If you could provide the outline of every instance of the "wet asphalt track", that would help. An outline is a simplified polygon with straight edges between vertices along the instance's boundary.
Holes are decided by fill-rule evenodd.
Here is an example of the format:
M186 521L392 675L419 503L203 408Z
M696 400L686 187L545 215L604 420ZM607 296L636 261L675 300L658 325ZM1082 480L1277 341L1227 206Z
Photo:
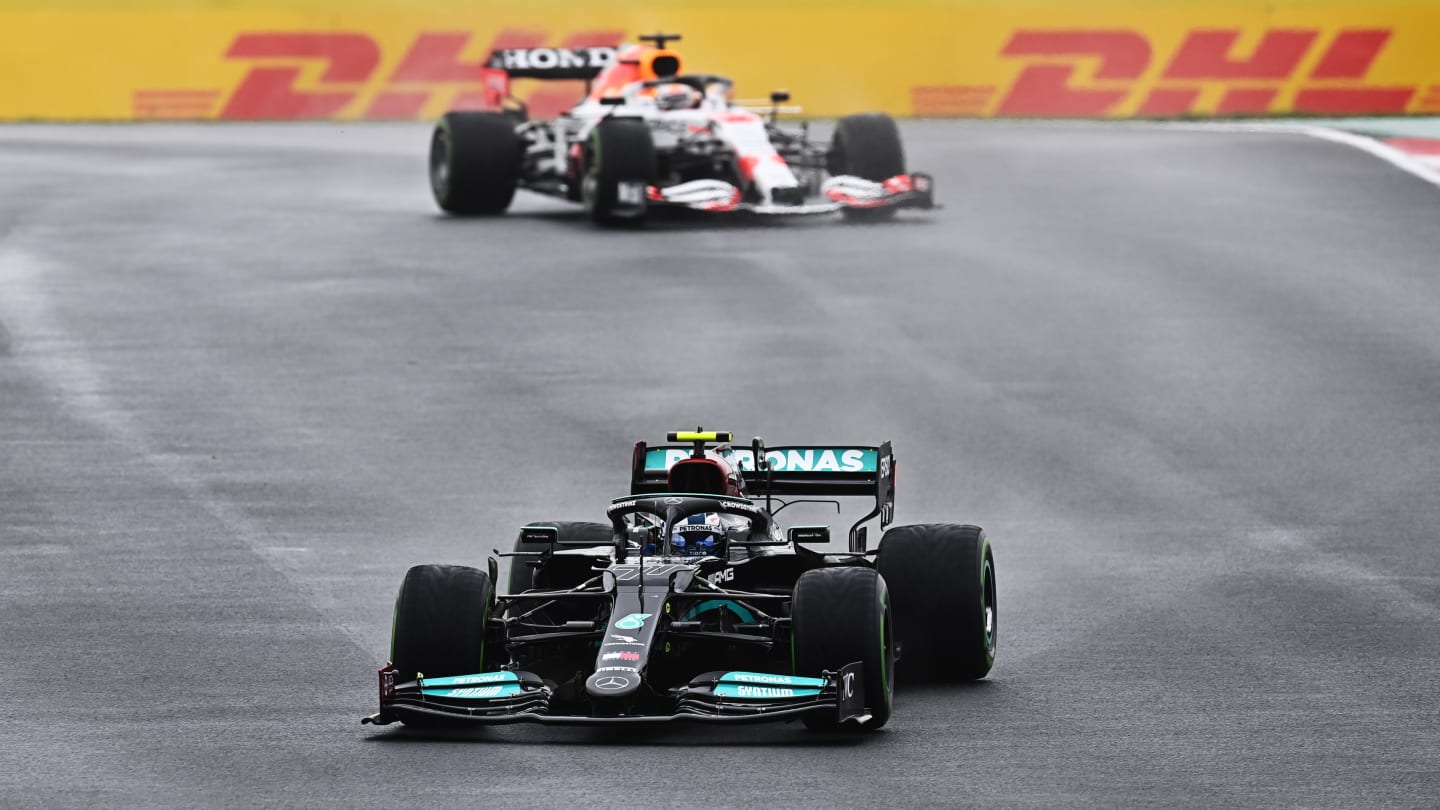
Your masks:
M1043 125L907 125L912 166L933 170L946 209L877 228L822 221L720 227L684 220L639 233L597 232L560 205L525 197L507 219L461 222L436 216L423 181L423 126L0 128L0 768L0 805L333 805L502 807L1433 806L1440 786L1440 192L1356 150L1299 137ZM990 681L964 688L904 690L883 734L824 739L787 726L624 733L516 727L437 739L361 728L387 648L392 592L410 563L479 561L526 519L594 516L625 486L631 441L697 423L786 443L895 440L901 521L958 520L985 524L997 544L1002 613L1001 657Z

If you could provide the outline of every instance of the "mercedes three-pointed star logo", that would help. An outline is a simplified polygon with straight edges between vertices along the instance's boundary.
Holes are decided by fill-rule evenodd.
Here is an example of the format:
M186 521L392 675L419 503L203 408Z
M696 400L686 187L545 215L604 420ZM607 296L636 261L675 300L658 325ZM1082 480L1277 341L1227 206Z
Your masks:
M629 685L629 679L617 676L608 676L596 681L595 685L597 689L612 691L622 689Z

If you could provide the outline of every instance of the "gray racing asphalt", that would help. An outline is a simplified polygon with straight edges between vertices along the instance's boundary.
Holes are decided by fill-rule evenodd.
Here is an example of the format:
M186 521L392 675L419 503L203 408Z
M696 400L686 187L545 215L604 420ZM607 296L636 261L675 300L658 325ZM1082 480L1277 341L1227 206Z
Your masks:
M827 220L765 224L663 223L642 234L595 231L561 204L523 196L507 218L463 222L437 217L424 184L424 126L3 127L0 138L0 806L499 806L504 807L1433 806L1440 791L1440 227L1440 192L1354 149L1301 137L1100 126L920 123L904 126L912 167L933 171L945 210L871 228ZM528 519L593 518L625 487L631 442L697 423L779 443L895 441L899 520L980 522L996 542L1002 623L999 663L986 683L900 691L891 725L871 737L818 738L790 725L627 733L519 727L437 737L361 728L387 648L392 594L411 563L480 561Z

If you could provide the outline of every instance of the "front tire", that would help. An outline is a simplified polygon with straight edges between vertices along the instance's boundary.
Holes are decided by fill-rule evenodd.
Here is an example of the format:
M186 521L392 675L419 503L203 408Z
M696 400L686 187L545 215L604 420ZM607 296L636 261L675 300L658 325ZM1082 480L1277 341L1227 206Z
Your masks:
M458 215L497 215L508 209L519 183L523 160L523 145L512 118L504 114L485 112L451 112L443 116L433 131L429 161L432 193L440 209Z
M486 626L493 600L492 587L488 573L471 567L454 565L417 565L407 572L397 597L392 630L391 661L398 671L397 680L406 681L422 675L429 677L471 674L487 671Z
M796 674L815 677L825 670L834 671L853 662L862 661L866 705L871 717L860 727L869 731L885 725L891 715L893 695L894 645L890 599L885 579L875 570L867 567L816 568L801 575L795 587L792 608L792 640ZM840 727L834 718L807 715L802 719L811 730L834 730Z
M648 125L642 119L612 118L603 121L592 129L586 143L586 173L582 180L582 197L587 213L595 223L604 226L643 223L647 208L646 192L658 174L656 155L652 135Z
M887 115L877 113L846 116L837 122L827 159L827 169L831 175L849 175L880 183L905 172L905 158L899 131L895 121ZM896 213L894 205L876 208L846 208L842 214L848 219L858 221L878 221L892 219Z
M899 674L908 680L956 681L984 678L994 665L998 638L998 608L993 551L983 529L972 525L932 524L893 527L882 537L876 566L893 588L900 658Z

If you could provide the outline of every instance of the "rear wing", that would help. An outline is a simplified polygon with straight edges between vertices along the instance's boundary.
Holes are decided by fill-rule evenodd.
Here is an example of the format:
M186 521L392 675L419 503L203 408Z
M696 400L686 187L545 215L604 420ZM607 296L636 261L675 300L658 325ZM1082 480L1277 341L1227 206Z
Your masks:
M494 50L481 72L484 84L479 109L505 111L508 103L521 113L522 120L528 116L524 103L512 98L511 83L512 79L583 80L589 93L589 83L615 60L618 48L609 46L573 48L523 48Z
M850 551L860 553L866 551L866 532L862 524L878 516L882 530L893 521L895 465L890 443L874 446L830 445L766 447L757 439L751 448L734 448L724 445L712 449L730 460L741 472L751 498L782 496L809 497L874 497L875 507L851 527L849 538ZM667 492L669 468L678 461L692 456L694 445L670 445L648 446L644 441L636 443L632 465L631 495ZM766 462L758 469L754 459L761 455Z
M575 48L557 48L545 47L537 48L503 49L493 51L488 64L489 68L502 71L511 79L591 80L615 60L618 48L610 46L595 46Z

